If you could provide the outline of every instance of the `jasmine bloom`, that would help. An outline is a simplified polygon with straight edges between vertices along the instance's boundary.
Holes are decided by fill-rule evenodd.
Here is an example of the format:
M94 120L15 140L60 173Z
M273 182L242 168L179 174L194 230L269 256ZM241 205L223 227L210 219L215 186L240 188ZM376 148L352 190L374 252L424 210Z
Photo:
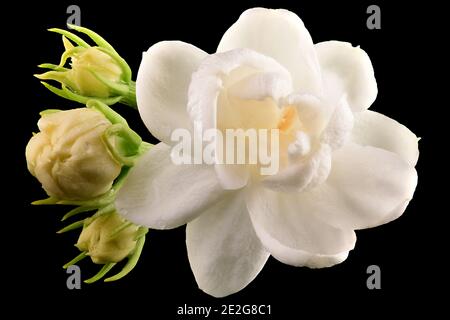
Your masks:
M356 243L355 230L377 226L398 218L405 210L413 195L417 182L418 139L409 129L392 119L368 109L377 97L377 86L371 61L366 52L345 42L330 41L314 44L306 28L298 16L289 11L254 8L246 11L224 34L215 53L209 54L187 43L176 41L166 41L155 44L143 55L136 83L138 108L142 119L152 134L162 141L138 161L117 196L115 207L122 216L135 223L156 229L171 229L187 223L186 240L189 261L199 287L210 295L221 297L240 291L257 276L270 255L289 265L316 268L329 267L345 260ZM174 164L171 158L171 132L182 127L195 135L193 128L198 121L205 130L213 128L223 131L229 128L279 130L279 169L274 175L260 175L259 164Z

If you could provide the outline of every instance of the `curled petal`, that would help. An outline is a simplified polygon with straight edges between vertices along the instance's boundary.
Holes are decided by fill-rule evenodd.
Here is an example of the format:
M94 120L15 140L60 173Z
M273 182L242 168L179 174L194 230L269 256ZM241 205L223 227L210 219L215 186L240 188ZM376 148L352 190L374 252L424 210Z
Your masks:
M326 144L322 144L308 157L281 170L276 174L266 178L261 182L264 186L274 190L286 192L294 191L297 192L303 191L307 188L315 186L324 181L328 176L331 166L331 148Z
M319 135L324 130L328 123L335 109L335 105L331 105L320 99L315 96L308 94L290 94L286 99L285 104L295 106L297 110L299 118L303 128L311 135Z
M366 52L358 47L354 47L349 43L337 41L326 41L315 45L317 54L321 67L325 90L328 94L335 95L329 98L336 101L342 94L346 94L350 108L355 112L368 109L375 100L377 95L377 86L371 61Z

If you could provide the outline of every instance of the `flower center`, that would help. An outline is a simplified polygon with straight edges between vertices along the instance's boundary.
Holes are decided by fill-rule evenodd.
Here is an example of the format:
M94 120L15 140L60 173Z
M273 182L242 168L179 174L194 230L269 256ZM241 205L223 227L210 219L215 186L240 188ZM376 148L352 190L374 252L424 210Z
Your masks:
M296 106L288 105L280 107L274 99L269 97L259 100L245 99L233 96L224 89L219 95L216 122L217 129L220 130L224 138L224 156L231 151L226 148L234 148L233 153L235 155L239 152L245 152L245 164L255 164L250 161L251 156L259 159L261 152L265 153L269 157L277 157L280 168L288 165L288 146L296 140L296 133L301 130L301 124ZM236 139L236 136L226 136L230 128L235 131L240 130L244 135L245 142L239 145L237 141L228 141L231 139ZM277 149L272 148L273 139L277 139L276 143ZM260 161L258 160L256 164L256 169L260 167ZM279 132L275 135L272 133L275 129ZM246 148L242 151L238 148Z
M281 114L280 119L278 122L277 128L281 131L287 133L300 126L300 122L298 116L297 109L293 106L286 106L281 109Z

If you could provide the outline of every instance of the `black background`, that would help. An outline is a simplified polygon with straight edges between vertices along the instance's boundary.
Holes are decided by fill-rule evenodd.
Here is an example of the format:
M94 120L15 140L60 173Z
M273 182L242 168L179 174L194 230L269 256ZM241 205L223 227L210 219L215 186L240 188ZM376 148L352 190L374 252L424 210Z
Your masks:
M429 50L423 43L433 44L426 19L440 9L423 3L415 5L405 3L396 6L381 1L346 3L299 1L212 1L203 3L196 1L147 3L126 1L121 3L81 1L27 4L13 3L3 10L3 52L9 56L2 63L4 75L2 131L14 144L3 151L4 171L8 187L3 196L3 215L13 221L5 221L2 230L4 255L2 261L4 291L8 301L21 303L13 309L17 313L31 311L37 315L84 316L115 314L126 311L130 316L142 312L147 319L199 319L195 317L176 317L177 307L185 304L215 306L223 304L272 304L272 316L260 319L299 319L312 312L319 317L327 312L340 317L354 315L363 318L376 314L391 315L393 310L401 312L424 307L431 313L439 304L436 299L433 306L425 302L436 294L434 287L445 286L445 264L435 253L440 234L433 232L438 220L439 209L429 195L436 177L431 171L432 151L438 143L434 138L428 110L433 107L422 95L429 78L425 55ZM209 296L198 289L188 263L185 246L184 227L168 231L150 231L139 265L126 278L114 283L82 284L82 290L68 290L66 286L67 273L60 267L79 252L73 247L78 232L61 235L55 233L62 225L58 220L67 210L62 207L38 207L29 205L31 201L46 197L40 185L26 170L24 148L36 126L39 111L48 108L70 109L80 106L52 95L31 76L39 71L36 65L45 62L57 63L63 50L60 36L46 31L50 27L64 27L67 18L66 9L69 4L78 4L81 8L81 23L105 37L130 65L136 75L142 52L160 40L183 40L212 53L226 29L237 19L243 10L256 6L290 9L300 16L316 42L331 40L347 41L362 47L372 59L380 93L371 109L385 114L404 124L422 138L420 145L421 155L417 166L419 181L415 197L401 218L384 226L357 232L358 239L356 247L345 262L332 268L313 270L285 265L271 258L256 279L245 289L227 298L217 299ZM142 124L136 111L120 105L114 108L127 118L132 127L147 141L156 142ZM381 267L381 290L368 290L366 286L366 268L373 263ZM368 4L378 4L381 8L381 30L367 30L366 25ZM86 260L80 263L83 279L95 273L99 267Z

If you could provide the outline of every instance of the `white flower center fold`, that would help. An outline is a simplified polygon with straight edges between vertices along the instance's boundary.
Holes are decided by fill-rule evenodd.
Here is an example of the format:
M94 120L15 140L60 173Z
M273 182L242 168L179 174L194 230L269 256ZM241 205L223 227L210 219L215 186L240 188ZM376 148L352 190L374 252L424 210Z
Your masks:
M292 94L293 89L291 75L283 66L273 59L248 49L237 49L211 55L204 59L197 71L193 74L189 88L188 111L191 120L198 125L195 133L202 140L204 130L216 129L217 135L210 139L214 146L212 151L216 173L224 189L240 189L252 181L260 181L277 188L284 184L288 184L290 189L295 179L293 190L299 190L316 180L323 181L328 175L330 163L330 148L320 140L335 110L322 102L320 98L305 94Z

